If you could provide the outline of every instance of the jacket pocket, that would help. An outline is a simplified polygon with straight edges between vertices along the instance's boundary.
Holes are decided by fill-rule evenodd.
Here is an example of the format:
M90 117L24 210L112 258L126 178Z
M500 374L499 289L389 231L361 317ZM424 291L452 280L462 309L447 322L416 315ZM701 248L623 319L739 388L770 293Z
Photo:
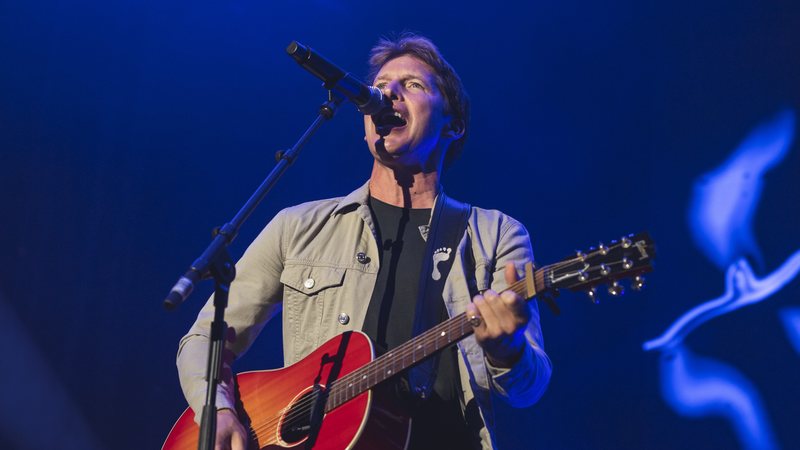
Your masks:
M342 286L346 269L327 266L322 266L305 263L290 263L286 262L280 280L284 287L284 326L288 328L284 333L285 337L291 337L292 341L288 347L292 352L294 361L300 359L318 347L321 343L321 336L327 334L323 328L324 299L333 290Z
M326 266L317 266L309 264L291 263L286 263L280 278L281 283L308 296L313 296L328 288L334 287L342 285L346 269Z

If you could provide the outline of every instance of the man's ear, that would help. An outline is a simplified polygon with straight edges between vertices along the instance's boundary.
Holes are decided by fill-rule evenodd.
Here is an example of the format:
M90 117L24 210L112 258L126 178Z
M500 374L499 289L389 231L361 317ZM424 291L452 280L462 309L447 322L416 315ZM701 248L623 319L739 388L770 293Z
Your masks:
M459 119L454 119L445 127L444 132L446 136L452 138L454 141L459 139L464 136L465 130L465 125L463 120Z

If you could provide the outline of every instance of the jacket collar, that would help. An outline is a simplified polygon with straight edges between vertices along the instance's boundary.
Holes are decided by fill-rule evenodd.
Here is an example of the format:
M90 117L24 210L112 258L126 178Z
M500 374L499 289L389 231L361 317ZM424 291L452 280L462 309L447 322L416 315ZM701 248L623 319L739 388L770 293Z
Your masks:
M336 215L349 206L354 205L366 205L369 197L369 180L361 186L346 196L340 199L336 207L330 215Z

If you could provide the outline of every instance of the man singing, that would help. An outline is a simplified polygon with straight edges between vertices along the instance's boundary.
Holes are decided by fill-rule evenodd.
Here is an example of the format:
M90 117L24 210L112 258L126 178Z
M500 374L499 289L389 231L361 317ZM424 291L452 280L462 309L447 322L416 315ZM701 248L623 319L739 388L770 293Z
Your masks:
M409 449L458 448L495 449L493 400L500 399L520 408L537 402L550 380L551 364L543 348L537 305L505 289L518 278L524 265L533 259L528 233L520 223L503 213L446 201L440 181L443 170L459 156L469 129L469 101L460 79L429 39L406 33L395 40L382 40L371 50L369 81L391 100L391 109L364 119L365 139L374 161L368 182L347 196L306 203L285 209L268 224L237 263L237 277L231 288L226 320L236 335L227 348L236 358L244 353L267 322L283 307L283 344L285 365L294 364L330 338L349 330L365 331L380 351L389 351L429 327L466 311L475 333L441 353L421 376L413 375L414 368L392 379L394 396L412 415ZM184 394L199 418L204 399L208 336L214 308L210 300L180 344L177 362ZM237 415L232 377L225 377L217 392L217 449L246 449L249 436ZM436 212L460 207L465 212L452 245L435 248L428 241L448 231L437 229Z

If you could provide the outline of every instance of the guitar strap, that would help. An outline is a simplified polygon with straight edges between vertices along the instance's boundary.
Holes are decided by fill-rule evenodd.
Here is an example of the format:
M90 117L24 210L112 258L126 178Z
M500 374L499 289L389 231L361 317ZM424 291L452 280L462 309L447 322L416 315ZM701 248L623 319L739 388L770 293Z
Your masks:
M413 335L416 336L438 324L442 318L442 311L444 307L443 288L455 258L458 245L465 233L470 212L470 205L453 200L440 191L434 206L427 235L425 254L421 268L419 287L415 312ZM408 377L412 393L422 399L428 398L433 387L438 366L439 354L410 369Z

